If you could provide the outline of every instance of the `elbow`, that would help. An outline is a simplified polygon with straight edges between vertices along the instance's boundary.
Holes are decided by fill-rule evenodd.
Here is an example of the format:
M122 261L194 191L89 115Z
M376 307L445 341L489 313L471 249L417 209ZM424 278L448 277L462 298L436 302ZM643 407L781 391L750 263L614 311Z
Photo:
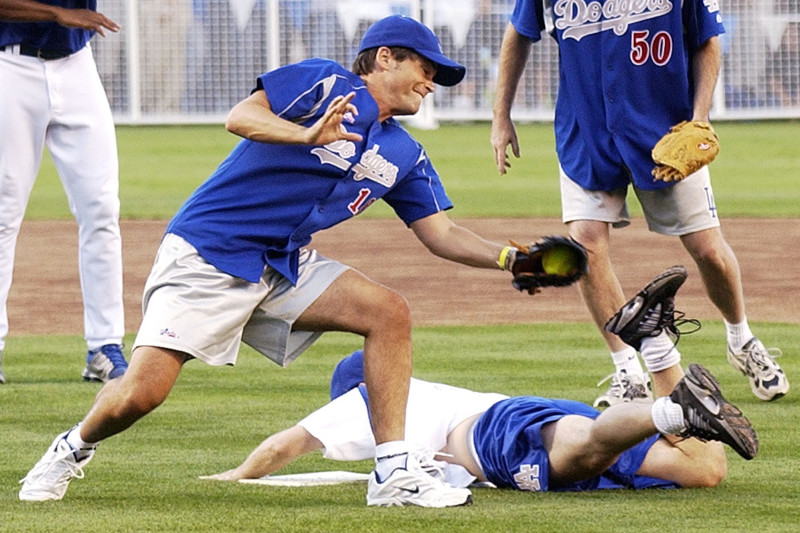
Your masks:
M242 133L240 121L237 119L237 115L234 108L226 117L225 126L226 130L229 132L239 136L243 136Z

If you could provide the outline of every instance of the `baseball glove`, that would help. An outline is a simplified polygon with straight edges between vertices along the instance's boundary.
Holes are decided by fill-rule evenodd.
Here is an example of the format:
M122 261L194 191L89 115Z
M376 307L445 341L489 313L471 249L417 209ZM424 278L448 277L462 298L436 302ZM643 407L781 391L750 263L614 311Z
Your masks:
M539 241L527 246L510 241L518 250L511 265L510 270L514 276L512 284L517 290L526 291L530 294L534 294L541 288L548 287L567 286L577 281L587 270L588 256L584 247L573 239L561 236L546 236Z
M667 182L678 181L683 179L713 161L719 152L719 139L710 124L700 121L684 121L672 127L668 133L661 138L652 150L652 158L656 165L651 173L656 179Z

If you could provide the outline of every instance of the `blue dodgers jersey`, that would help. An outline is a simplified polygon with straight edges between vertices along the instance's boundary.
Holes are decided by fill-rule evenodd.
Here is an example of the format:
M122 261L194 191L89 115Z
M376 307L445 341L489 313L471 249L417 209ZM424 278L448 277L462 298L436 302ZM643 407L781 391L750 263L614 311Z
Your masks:
M631 179L638 188L652 190L674 185L654 180L651 174L654 164L651 158L652 147L676 123L693 118L693 96L691 60L693 52L710 38L724 32L717 0L651 0L634 2L618 0L517 0L511 20L517 32L533 41L541 40L543 27L558 41L560 77L554 124L559 161L566 174L585 189L609 191L627 186Z
M27 23L0 21L0 46L12 45L23 43L33 47L53 51L74 53L82 49L93 36L95 32L81 29L68 28L55 22L47 22ZM37 0L44 4L68 8L87 9L96 11L97 0Z
M636 475L649 449L660 436L655 435L621 454L617 461L603 475L563 486L549 486L549 461L541 439L541 429L543 425L557 420L567 415L579 415L594 419L601 413L585 404L569 400L524 396L500 401L489 408L478 420L473 431L474 446L487 479L497 486L530 491L580 491L604 489L629 488L639 489L652 487L667 488L679 487L674 482L645 476Z
M360 77L329 60L311 59L274 70L259 77L256 89L265 91L273 111L282 118L304 125L313 124L322 116L333 98L353 92L358 115L346 115L343 127L362 136L362 142L339 141L323 146L279 145L242 140L209 178L192 194L166 229L190 242L206 260L222 271L252 282L258 282L267 264L296 284L299 249L310 243L312 234L335 225L360 213L378 199L383 198L406 224L452 207L437 173L422 147L393 119L378 122L378 107Z

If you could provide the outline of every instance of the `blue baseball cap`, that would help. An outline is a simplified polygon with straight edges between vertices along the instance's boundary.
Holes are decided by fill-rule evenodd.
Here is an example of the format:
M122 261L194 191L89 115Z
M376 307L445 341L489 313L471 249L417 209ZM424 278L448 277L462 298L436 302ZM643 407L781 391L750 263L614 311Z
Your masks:
M397 46L411 49L437 66L437 71L433 79L435 83L444 86L453 86L459 83L465 77L466 67L443 55L440 42L436 36L428 27L412 18L399 15L393 15L375 22L363 35L358 51L360 53L368 49L384 46L390 47Z
M338 363L332 374L330 389L330 396L332 400L354 388L359 386L359 384L365 381L364 370L364 355L363 350L357 350Z

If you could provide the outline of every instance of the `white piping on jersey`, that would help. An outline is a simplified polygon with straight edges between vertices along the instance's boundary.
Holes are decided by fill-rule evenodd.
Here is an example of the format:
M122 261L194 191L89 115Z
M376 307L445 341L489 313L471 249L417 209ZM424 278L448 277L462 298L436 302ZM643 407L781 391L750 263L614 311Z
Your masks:
M425 174L428 180L428 184L431 195L432 198L436 207L437 212L442 211L441 205L439 203L435 193L434 193L432 185L432 179L426 172ZM420 154L415 164L415 166L424 160L427 159L427 155L424 149L420 149Z
M293 101L276 115L281 116L288 112L299 100L309 93L313 91L321 84L323 92L322 96L309 111L306 115L293 119L293 121L298 123L303 122L316 114L324 101L331 95L334 85L338 79L345 79L349 84L349 80L344 76L337 74L332 74L316 83L306 91L297 96ZM354 90L359 90L367 88L363 86L361 87L353 87Z

